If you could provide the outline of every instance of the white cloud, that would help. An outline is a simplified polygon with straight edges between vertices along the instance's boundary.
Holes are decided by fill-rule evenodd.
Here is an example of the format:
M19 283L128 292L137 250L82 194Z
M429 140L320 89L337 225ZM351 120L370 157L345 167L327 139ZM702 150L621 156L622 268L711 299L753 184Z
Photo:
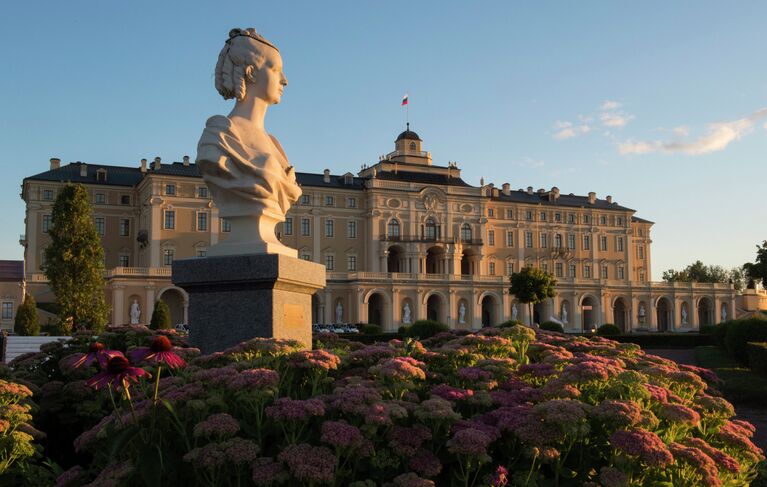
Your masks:
M544 166L545 162L542 160L534 159L530 157L525 157L522 161L514 162L514 165L518 167L536 169Z
M575 126L570 122L557 120L554 125L554 128L559 130L555 133L554 138L561 140L568 139L591 131L591 127L586 124L582 124Z
M708 124L707 133L691 141L678 140L666 141L626 141L618 145L618 151L622 154L644 154L653 152L672 153L681 153L689 155L697 155L720 151L724 149L731 143L752 132L754 125L767 116L767 108L763 108L743 118L730 121ZM686 127L677 127L673 132L678 136L685 136L688 132ZM677 131L681 128L685 129Z
M624 127L627 123L635 117L621 112L602 112L600 115L600 119L603 125L609 127Z
M689 127L687 126L679 126L672 129L673 134L677 136L681 137L685 137L690 134L689 133Z
M765 122L763 126L764 129L767 130L767 122Z
M601 110L606 111L615 110L621 107L620 103L616 101L606 100L601 106Z

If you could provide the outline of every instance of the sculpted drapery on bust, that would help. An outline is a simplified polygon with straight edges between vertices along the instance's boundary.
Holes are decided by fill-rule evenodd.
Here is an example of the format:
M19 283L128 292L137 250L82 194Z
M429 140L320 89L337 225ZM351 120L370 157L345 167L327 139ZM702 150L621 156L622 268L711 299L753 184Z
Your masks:
M227 240L211 247L207 255L227 255L273 253L297 257L296 250L285 246L276 239L275 224L284 221L286 212L302 193L296 181L295 173L277 139L265 131L264 119L269 106L280 102L287 79L283 73L280 53L274 45L250 29L232 29L219 57L215 71L215 87L225 99L235 99L235 105L228 116L217 115L209 118L198 145L197 166L211 193L212 199L219 209L219 216L231 222L231 232Z

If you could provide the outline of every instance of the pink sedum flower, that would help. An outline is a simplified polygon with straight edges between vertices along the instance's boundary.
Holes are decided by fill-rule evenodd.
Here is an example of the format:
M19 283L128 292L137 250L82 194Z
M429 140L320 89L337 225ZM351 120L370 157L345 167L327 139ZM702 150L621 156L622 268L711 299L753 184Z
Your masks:
M266 415L272 419L279 421L305 421L314 416L323 416L325 413L324 403L318 399L296 400L287 397L283 397L278 399L271 405L266 408Z
M635 429L631 430L620 430L613 433L610 437L610 443L616 449L627 455L637 457L645 464L651 467L663 467L673 462L674 458L670 451L657 434L643 429Z
M213 414L205 420L195 425L193 431L194 438L208 437L225 438L230 437L237 433L240 429L239 422L229 414L225 413Z
M324 447L315 447L305 443L296 445L289 445L278 455L278 459L287 466L290 472L295 479L305 484L310 483L329 483L333 481L335 477L335 466L336 462L335 455L328 449Z

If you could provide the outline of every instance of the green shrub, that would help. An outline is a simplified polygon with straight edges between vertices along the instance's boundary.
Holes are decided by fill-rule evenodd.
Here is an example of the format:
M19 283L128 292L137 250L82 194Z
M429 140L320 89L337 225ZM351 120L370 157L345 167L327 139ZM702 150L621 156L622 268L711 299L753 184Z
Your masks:
M747 351L749 367L753 371L763 375L767 375L767 343L763 342L749 342L747 345Z
M407 335L407 330L411 327L408 325L401 325L398 329L397 333L404 336Z
M714 334L716 329L716 325L702 325L699 330L700 334L708 335L712 335Z
M40 332L40 326L38 319L35 299L30 295L26 294L23 302L17 309L14 326L14 331L17 335L30 336L37 336Z
M742 363L747 363L747 342L762 342L767 341L767 320L754 317L749 319L735 320L730 323L727 329L724 341L725 347L731 356Z
M540 329L550 331L562 333L564 333L564 329L562 325L556 322L552 321L546 321L540 324Z
M448 331L449 327L445 324L440 322L429 320L418 320L406 330L408 337L423 339L429 338L439 333Z
M519 325L526 326L522 321L518 320L509 320L502 323L497 326L499 328L510 328L514 326Z
M602 336L616 336L622 334L621 330L615 324L606 323L597 328L597 335Z
M166 303L160 300L155 303L155 304L150 323L150 328L155 330L160 329L170 329L172 325L170 315L170 311Z
M365 324L360 327L360 332L367 335L377 335L382 333L382 328L379 324Z
M724 341L728 329L732 321L726 321L714 326L712 336L715 344L720 347L724 347L725 345Z
M622 343L633 343L639 345L642 349L651 348L690 348L702 346L709 346L713 344L711 335L704 335L697 333L637 333L625 334L611 337L611 339Z

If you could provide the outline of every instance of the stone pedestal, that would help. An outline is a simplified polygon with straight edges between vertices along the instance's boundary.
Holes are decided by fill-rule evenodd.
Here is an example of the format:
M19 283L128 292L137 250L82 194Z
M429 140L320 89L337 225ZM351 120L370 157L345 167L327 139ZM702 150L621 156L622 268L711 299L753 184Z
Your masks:
M294 339L311 348L312 293L325 287L325 267L319 264L279 254L260 254L207 257L173 261L172 282L189 293L189 321L191 345L199 348L204 354L220 351L255 337Z

